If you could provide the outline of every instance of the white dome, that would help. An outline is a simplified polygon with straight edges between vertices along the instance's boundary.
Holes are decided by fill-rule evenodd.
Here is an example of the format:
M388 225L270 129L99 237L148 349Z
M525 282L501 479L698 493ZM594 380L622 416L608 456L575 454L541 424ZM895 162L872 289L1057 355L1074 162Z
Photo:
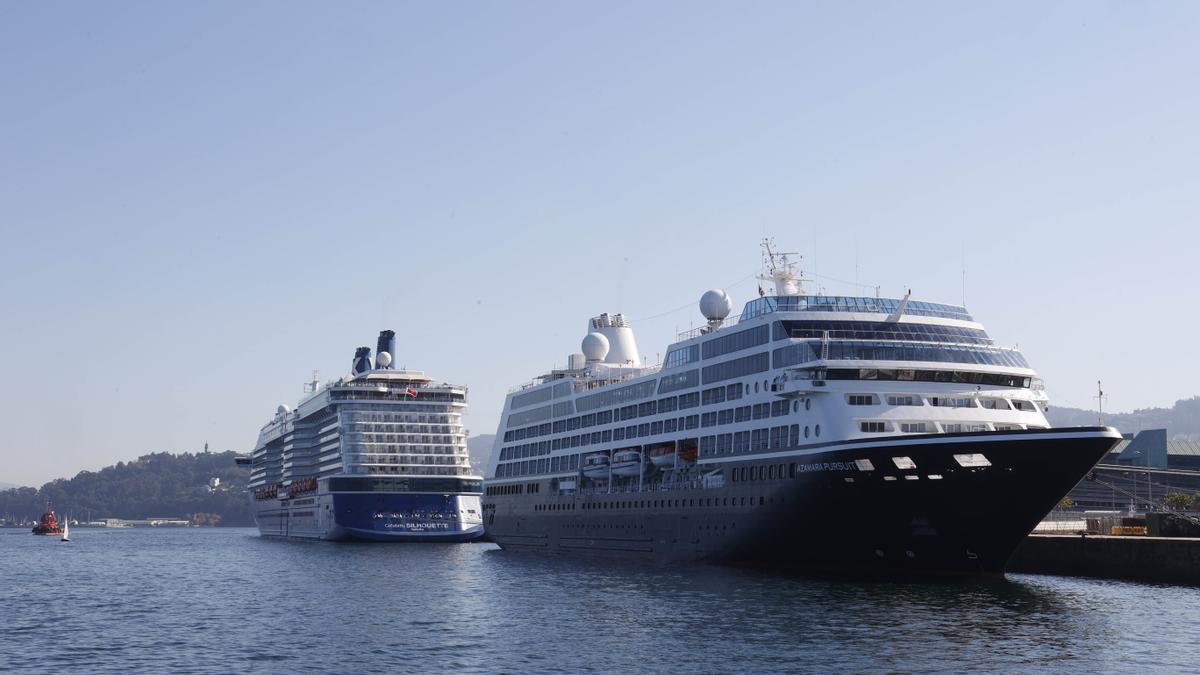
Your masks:
M376 368L387 368L391 364L392 360L391 354L385 350L377 354L376 359Z
M732 301L723 289L713 289L704 293L699 303L701 312L704 317L711 321L718 321L723 320L728 316L732 309Z
M285 404L280 404L277 408L277 414L286 415L290 411L289 407Z
M609 352L610 346L607 337L600 333L596 332L590 332L583 340L581 344L581 349L587 361L592 362L602 361Z

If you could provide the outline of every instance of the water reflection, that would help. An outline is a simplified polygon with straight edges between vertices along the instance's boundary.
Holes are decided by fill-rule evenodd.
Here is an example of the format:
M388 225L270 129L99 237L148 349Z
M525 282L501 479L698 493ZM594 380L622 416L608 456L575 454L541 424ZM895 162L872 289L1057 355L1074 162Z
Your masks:
M69 547L0 532L0 577L22 581L0 586L0 664L17 671L80 669L116 673L139 667L203 672L254 671L625 671L1006 670L1117 670L1133 665L1175 671L1193 668L1192 626L1200 617L1200 589L1034 576L968 583L904 583L803 578L764 571L689 565L677 566L500 551L490 544L360 545L264 540L250 530L81 531ZM50 652L38 646L63 644Z

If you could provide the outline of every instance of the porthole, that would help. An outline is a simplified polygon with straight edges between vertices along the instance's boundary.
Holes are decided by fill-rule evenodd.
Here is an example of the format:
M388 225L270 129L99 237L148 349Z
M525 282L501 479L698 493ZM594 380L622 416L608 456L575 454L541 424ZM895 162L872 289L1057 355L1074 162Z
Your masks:
M805 410L807 411L811 409L811 399L805 399Z
M768 477L771 481L775 479L775 466L771 465L768 470Z
M794 413L798 412L799 408L799 401L797 400L793 402L793 413Z
M821 429L820 425L818 423L814 428L814 434L816 437L820 437Z
M758 393L759 389L759 386L757 382L756 381L754 387L755 393Z
M806 439L809 438L810 432L810 428L807 424L804 428L804 436Z

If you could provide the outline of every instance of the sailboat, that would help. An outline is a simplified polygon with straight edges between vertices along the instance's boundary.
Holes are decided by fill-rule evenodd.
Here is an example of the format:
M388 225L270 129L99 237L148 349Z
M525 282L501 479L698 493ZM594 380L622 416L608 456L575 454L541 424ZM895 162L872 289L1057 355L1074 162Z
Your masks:
M70 542L69 535L69 523L64 521L64 525L61 540L63 542Z

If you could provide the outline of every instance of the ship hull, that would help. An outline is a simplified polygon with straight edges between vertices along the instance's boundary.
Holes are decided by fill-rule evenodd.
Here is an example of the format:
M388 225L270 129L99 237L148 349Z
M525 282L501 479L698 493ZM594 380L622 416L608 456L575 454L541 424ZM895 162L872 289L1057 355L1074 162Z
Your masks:
M479 539L484 533L480 515L479 494L432 494L401 492L372 492L368 493L329 493L280 499L253 500L256 522L263 537L339 541L350 540L392 542L465 542Z
M722 468L723 480L693 487L593 494L522 494L487 497L484 521L490 538L506 549L682 561L686 560L832 571L982 575L1000 575L1016 546L1057 503L1120 439L1111 429L1092 429L995 432L902 437L785 449L705 464L706 471ZM963 466L954 455L983 455L990 466ZM901 470L892 459L906 457L915 465Z

